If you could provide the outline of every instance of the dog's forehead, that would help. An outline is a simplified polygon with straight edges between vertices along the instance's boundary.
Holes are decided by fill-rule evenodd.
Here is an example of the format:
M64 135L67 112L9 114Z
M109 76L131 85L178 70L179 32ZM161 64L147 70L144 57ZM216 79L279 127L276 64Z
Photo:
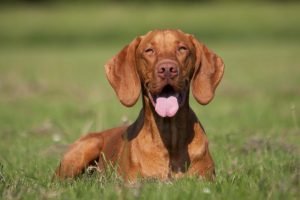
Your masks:
M154 30L156 31L152 31L143 36L142 35L142 40L141 44L148 45L146 44L159 45L167 44L169 45L174 44L182 42L188 42L188 38L186 34L178 30Z

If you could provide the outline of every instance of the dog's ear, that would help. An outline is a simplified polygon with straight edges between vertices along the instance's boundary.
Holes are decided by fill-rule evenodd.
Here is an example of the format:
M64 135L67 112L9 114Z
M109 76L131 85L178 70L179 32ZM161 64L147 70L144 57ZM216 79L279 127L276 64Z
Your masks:
M212 100L214 96L215 90L221 79L223 75L224 69L224 64L221 58L192 36L191 37L192 42L195 48L195 65L193 77L192 82L192 91L193 95L197 101L201 104L206 105Z
M116 55L106 63L105 68L107 78L115 91L119 99L122 104L128 107L133 106L137 101L139 97L141 89L141 85L136 68L136 50L140 42L140 36L134 40L130 44L126 46Z

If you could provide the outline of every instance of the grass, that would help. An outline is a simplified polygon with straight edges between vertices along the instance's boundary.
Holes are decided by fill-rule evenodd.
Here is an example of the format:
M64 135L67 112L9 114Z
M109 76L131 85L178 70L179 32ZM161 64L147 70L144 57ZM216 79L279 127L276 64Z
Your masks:
M122 5L80 5L24 6L2 7L0 13L0 191L0 199L171 199L299 199L300 165L300 97L299 92L300 64L300 30L298 24L300 4L205 4L203 5L146 6ZM59 182L51 182L51 176L66 146L81 135L90 131L101 130L119 125L125 120L134 121L140 108L140 103L132 108L125 108L119 103L105 78L103 66L106 61L137 35L143 34L149 30L162 27L180 28L185 31L194 34L224 59L226 66L226 72L213 102L204 108L191 99L191 104L205 128L210 141L210 148L216 163L217 179L214 183L205 182L192 178L185 178L164 183L152 180L145 180L134 186L126 186L113 172L105 175L86 175L73 181Z

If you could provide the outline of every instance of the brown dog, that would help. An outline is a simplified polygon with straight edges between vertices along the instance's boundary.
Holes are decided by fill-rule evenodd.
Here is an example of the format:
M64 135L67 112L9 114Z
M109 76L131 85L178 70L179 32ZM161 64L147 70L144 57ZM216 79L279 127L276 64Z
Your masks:
M84 172L85 168L97 161L98 170L105 170L108 163L116 166L119 173L125 180L134 181L137 177L165 179L176 177L180 177L185 174L213 179L215 175L213 162L208 147L208 141L203 129L195 114L189 106L189 90L191 85L193 95L198 102L205 105L212 100L215 90L223 75L224 65L222 59L193 37L178 30L155 30L135 39L105 65L106 75L122 104L129 107L136 103L141 92L143 101L143 106L137 119L132 125L108 130L98 133L92 133L82 137L69 147L55 173L56 177L62 178L73 177Z

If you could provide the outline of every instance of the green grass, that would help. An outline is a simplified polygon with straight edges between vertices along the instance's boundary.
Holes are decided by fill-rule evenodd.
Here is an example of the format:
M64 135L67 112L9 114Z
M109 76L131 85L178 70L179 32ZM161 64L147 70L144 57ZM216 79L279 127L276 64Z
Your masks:
M205 4L203 5L148 6L120 5L68 5L4 7L0 8L0 199L297 199L300 195L300 86L300 29L298 24L300 4L228 4ZM204 107L191 100L192 106L206 130L210 143L210 148L216 164L217 178L216 182L205 182L192 178L186 178L165 183L151 180L145 180L134 186L126 186L115 174L84 176L73 181L59 182L51 182L51 177L67 144L72 142L81 135L91 131L101 130L120 125L125 118L131 121L135 119L140 108L140 103L132 108L124 108L117 100L105 77L103 66L106 61L137 35L142 34L154 28L179 28L195 35L223 58L226 65L225 75L217 91L216 97L212 103Z

